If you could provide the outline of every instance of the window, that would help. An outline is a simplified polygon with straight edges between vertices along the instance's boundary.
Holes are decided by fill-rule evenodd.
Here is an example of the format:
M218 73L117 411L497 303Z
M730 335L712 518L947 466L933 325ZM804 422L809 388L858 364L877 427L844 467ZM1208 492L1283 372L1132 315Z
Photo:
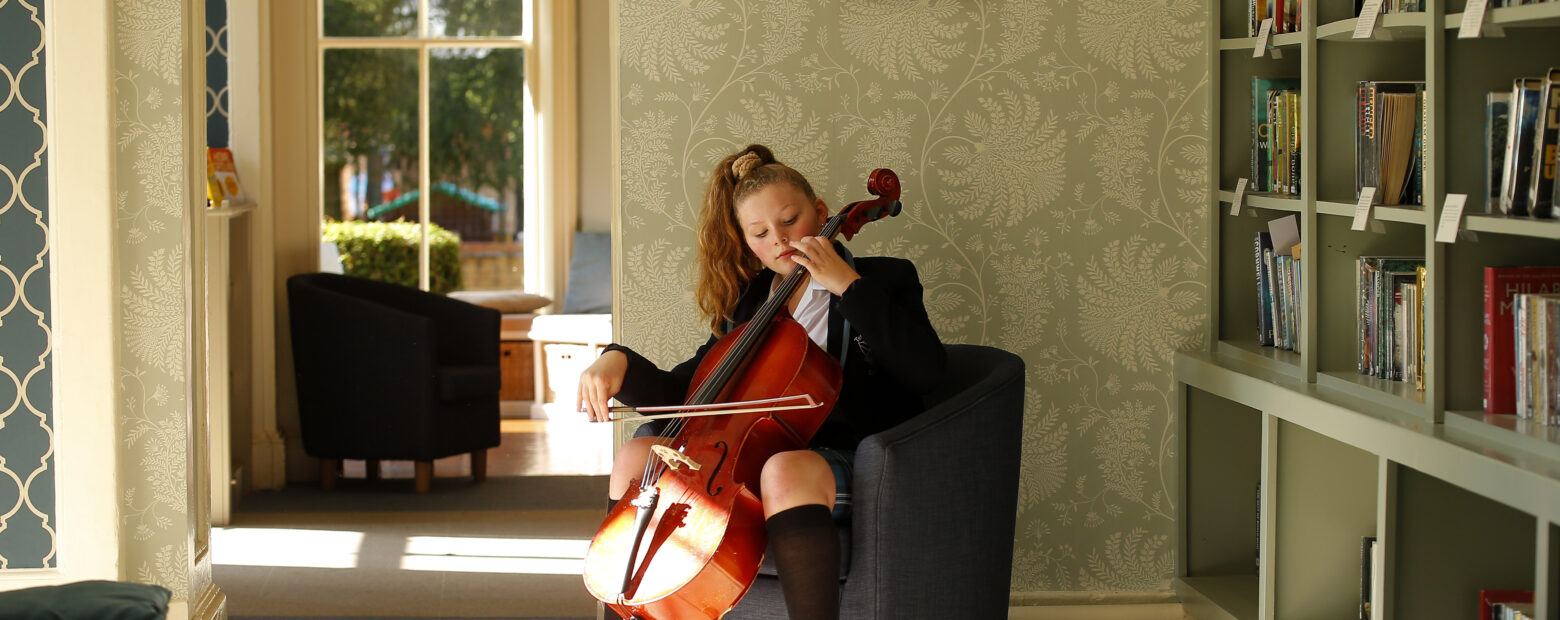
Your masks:
M415 225L413 234L421 241L418 252L395 260L418 263L388 266L399 273L416 273L420 288L435 290L526 289L522 232L536 193L527 191L526 153L538 153L540 132L532 129L534 80L527 72L527 55L534 54L531 0L320 0L319 48L322 163L321 214L326 222L430 222L458 237L458 242Z

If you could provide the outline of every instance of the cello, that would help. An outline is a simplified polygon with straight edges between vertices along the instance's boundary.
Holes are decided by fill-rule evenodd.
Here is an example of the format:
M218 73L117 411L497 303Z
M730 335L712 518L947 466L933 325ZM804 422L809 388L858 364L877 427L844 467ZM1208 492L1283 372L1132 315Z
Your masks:
M816 344L784 308L806 276L807 269L794 268L752 318L721 336L697 366L683 405L636 410L682 410L676 414L629 419L674 418L653 444L639 485L631 486L608 514L586 552L583 576L588 591L622 618L649 620L721 617L738 603L755 579L767 545L763 509L757 486L762 465L775 453L805 448L832 410L841 386L841 364ZM818 235L831 239L842 233L849 241L865 224L901 212L899 178L889 169L876 169L868 176L868 191L877 198L849 204L826 222Z

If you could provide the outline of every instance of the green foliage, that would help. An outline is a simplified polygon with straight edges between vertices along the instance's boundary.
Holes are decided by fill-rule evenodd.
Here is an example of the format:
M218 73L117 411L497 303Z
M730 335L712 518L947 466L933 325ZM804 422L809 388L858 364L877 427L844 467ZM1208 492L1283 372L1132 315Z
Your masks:
M420 225L414 222L325 222L321 240L336 244L346 274L414 287L418 285L418 248L420 241ZM461 266L458 235L430 223L430 290L443 295L461 287Z
M522 138L525 61L521 49L432 49L430 61L430 182L447 181L472 190L490 187L502 192L518 190L522 176ZM342 220L338 172L347 161L366 161L369 184L369 205L379 204L379 182L385 172L392 172L402 193L417 188L418 139L417 134L417 56L414 50L334 49L325 53L324 71L326 217ZM417 34L416 0L326 0L324 16L326 33L333 36L393 37ZM432 4L429 22L431 36L515 36L521 32L523 13L521 0L468 0Z

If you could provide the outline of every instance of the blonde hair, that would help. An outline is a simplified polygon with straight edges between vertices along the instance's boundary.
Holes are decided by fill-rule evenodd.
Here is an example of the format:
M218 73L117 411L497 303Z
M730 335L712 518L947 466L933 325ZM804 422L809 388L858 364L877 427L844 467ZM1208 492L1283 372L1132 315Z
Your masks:
M788 183L802 191L810 203L818 200L807 179L797 171L777 161L769 148L754 144L722 159L716 164L708 182L698 223L699 257L695 296L701 314L708 322L710 330L717 335L722 334L745 287L763 269L760 261L748 251L736 213L736 207L744 198L778 182Z

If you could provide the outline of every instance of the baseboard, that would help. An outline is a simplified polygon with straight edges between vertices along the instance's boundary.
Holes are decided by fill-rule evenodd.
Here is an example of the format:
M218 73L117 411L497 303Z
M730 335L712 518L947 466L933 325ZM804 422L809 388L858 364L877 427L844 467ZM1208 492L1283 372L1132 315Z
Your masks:
M1041 606L1010 607L1008 620L1182 620L1185 616L1180 603L1154 603L1150 604L1087 605Z
M1166 588L1161 590L1139 590L1117 591L1104 590L1084 591L1010 591L1010 607L1044 606L1139 605L1169 603L1180 603L1179 598L1173 589Z
M1138 591L1038 591L1010 593L1009 620L1180 620L1185 616L1181 605L1173 589Z

